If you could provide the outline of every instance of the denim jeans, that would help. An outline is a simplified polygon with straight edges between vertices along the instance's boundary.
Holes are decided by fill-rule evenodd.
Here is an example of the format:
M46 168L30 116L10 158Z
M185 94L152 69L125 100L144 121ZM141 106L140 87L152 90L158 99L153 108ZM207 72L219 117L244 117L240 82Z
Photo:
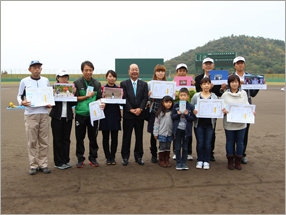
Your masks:
M213 126L202 126L198 125L197 128L194 128L195 133L197 141L197 145L196 147L198 159L198 161L207 162L209 162L210 158L211 148L211 146L214 130L212 127Z
M186 133L185 130L177 129L176 136L176 158L177 164L186 164L187 157L188 151L188 145L189 137L186 137ZM182 149L182 157L181 154L181 147Z
M243 155L244 145L244 137L246 128L239 130L225 130L226 138L226 151L227 155L233 155L233 149L234 143L235 141L237 145L236 148L236 155L241 156Z

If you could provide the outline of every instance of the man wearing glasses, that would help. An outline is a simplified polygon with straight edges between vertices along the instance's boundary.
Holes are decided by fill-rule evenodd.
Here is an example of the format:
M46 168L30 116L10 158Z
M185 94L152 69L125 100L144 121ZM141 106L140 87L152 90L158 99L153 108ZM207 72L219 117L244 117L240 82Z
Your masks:
M143 130L145 114L144 110L148 99L148 88L147 83L138 79L139 73L139 69L137 64L131 64L128 71L130 79L120 82L120 88L123 88L123 98L126 99L126 103L123 107L123 134L122 147L121 154L123 159L122 163L125 167L128 163L128 160L130 156L130 148L132 131L134 127L136 138L134 152L134 157L136 162L141 165L145 165L142 159L143 153Z
M48 166L49 137L49 124L48 108L51 108L51 105L44 106L38 107L32 107L30 102L26 100L26 88L40 88L49 87L49 81L47 78L40 76L42 70L41 66L43 64L36 60L31 62L28 70L31 72L31 76L25 78L21 80L18 93L17 98L19 105L25 106L24 118L26 130L26 134L28 142L28 152L30 165L30 169L29 174L34 176L39 170L46 174L51 172Z

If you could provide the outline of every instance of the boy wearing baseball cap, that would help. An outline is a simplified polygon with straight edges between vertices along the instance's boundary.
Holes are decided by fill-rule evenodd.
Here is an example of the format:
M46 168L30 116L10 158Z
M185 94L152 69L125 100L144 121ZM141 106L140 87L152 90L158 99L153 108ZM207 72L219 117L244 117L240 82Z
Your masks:
M197 76L196 75L195 82L196 90L197 92L201 92L202 90L200 85L201 80L205 77L210 77L209 72L209 71L213 70L215 66L214 61L212 58L205 58L202 63L202 68L204 71L204 73ZM218 97L220 97L223 93L226 88L227 88L226 84L218 85L211 84L211 88L210 92L214 93ZM213 151L215 147L215 126L212 140L211 149L210 161L215 161L214 153Z
M49 87L49 81L47 78L40 76L42 70L41 66L43 65L37 60L35 60L30 63L28 70L31 72L31 76L22 79L20 83L17 99L20 105L25 106L24 118L26 130L26 134L28 142L28 152L30 165L30 169L29 174L34 176L39 170L46 174L51 172L48 166L49 137L49 125L48 108L51 108L51 105L44 106L38 107L32 107L30 102L26 100L26 88L40 88Z
M233 61L234 69L235 67L236 71L237 72L231 73L239 76L241 85L242 84L244 84L244 74L250 74L244 71L246 61L244 57L240 56L237 56ZM248 122L247 125L245 132L244 141L244 145L243 156L241 162L243 164L247 164L246 155L245 153L247 145L248 139L248 133L250 125ZM252 100L251 97L255 97L258 94L259 90L255 90L245 89L245 90L247 94L249 104L252 104ZM265 81L264 79L264 83L265 85ZM234 147L234 151L235 153L235 149Z
M188 70L187 65L183 63L181 63L176 66L176 72L177 76L187 76ZM192 136L189 137L188 146L188 151L187 160L193 160L192 153ZM189 97L187 101L190 103L193 96L196 92L195 90L189 90ZM179 91L176 91L176 97L174 101L174 104L178 102L179 102ZM174 154L173 159L176 160L176 152L175 145L177 144L173 144L173 150ZM191 85L195 86L195 81L193 80L192 79Z

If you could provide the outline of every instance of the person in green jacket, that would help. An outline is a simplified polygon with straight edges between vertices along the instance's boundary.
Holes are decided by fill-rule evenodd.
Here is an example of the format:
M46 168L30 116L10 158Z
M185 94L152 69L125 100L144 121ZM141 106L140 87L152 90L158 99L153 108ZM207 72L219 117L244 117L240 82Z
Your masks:
M178 64L176 68L176 75L179 76L187 76L188 70L187 65L183 63L179 64ZM189 138L188 147L188 153L187 160L193 160L192 153L192 137ZM191 89L190 91L189 89L189 97L187 101L190 103L192 98L196 92L196 90L195 89ZM176 97L174 101L174 104L178 102L179 102L179 91L176 91ZM173 150L174 154L173 159L176 160L175 145L173 141ZM195 85L195 81L193 79L191 83L193 87Z
M83 167L85 159L84 155L85 149L84 144L84 140L86 133L86 127L88 131L89 145L89 163L94 167L100 166L99 165L96 159L97 157L98 146L97 142L98 126L98 121L93 121L91 125L89 110L89 103L90 103L102 98L102 90L100 82L92 77L94 69L93 65L90 61L86 61L81 64L81 69L83 76L78 79L74 81L74 83L76 90L75 96L77 96L77 104L75 108L75 123L76 145L76 155L79 162L75 165L79 168ZM104 109L105 105L103 102L100 109Z

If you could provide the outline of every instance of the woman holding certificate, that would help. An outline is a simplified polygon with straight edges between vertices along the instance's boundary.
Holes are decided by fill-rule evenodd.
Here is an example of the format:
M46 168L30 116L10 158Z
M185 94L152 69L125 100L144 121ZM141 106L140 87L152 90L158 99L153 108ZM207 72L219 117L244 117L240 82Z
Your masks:
M215 126L216 124L216 118L196 118L194 122L194 130L197 141L197 148L196 146L197 152L198 161L195 168L199 169L209 169L210 167L209 163L210 159L211 149L211 144ZM210 92L211 86L211 82L210 78L206 77L200 80L200 86L202 90L202 91L195 94L192 99L190 103L194 106L198 104L198 99L217 99L217 97L214 93ZM193 112L195 116L198 112L196 109Z
M223 121L223 125L225 130L226 138L226 150L228 162L228 169L232 170L234 169L233 160L234 155L233 154L233 146L235 141L237 145L236 147L235 160L235 168L239 170L242 169L241 165L241 161L243 153L244 145L244 137L245 133L246 123L242 123L228 122L229 104L231 103L238 104L249 104L247 95L245 91L240 89L240 80L239 76L235 75L230 75L228 78L228 84L230 87L221 97L221 99L224 99L224 107L223 111L225 115ZM255 111L253 114L255 115Z
M162 101L162 99L151 99L150 96L152 92L150 91L151 87L150 82L148 82L148 95L150 103L149 108L150 108L148 116L148 123L147 132L151 133L150 142L150 149L152 156L151 161L152 163L156 163L157 161L157 152L156 139L154 138L153 131L154 123L155 119L155 115L158 110L159 106ZM163 81L167 81L165 71L166 73L166 68L162 65L159 64L155 66L153 78L152 80Z

